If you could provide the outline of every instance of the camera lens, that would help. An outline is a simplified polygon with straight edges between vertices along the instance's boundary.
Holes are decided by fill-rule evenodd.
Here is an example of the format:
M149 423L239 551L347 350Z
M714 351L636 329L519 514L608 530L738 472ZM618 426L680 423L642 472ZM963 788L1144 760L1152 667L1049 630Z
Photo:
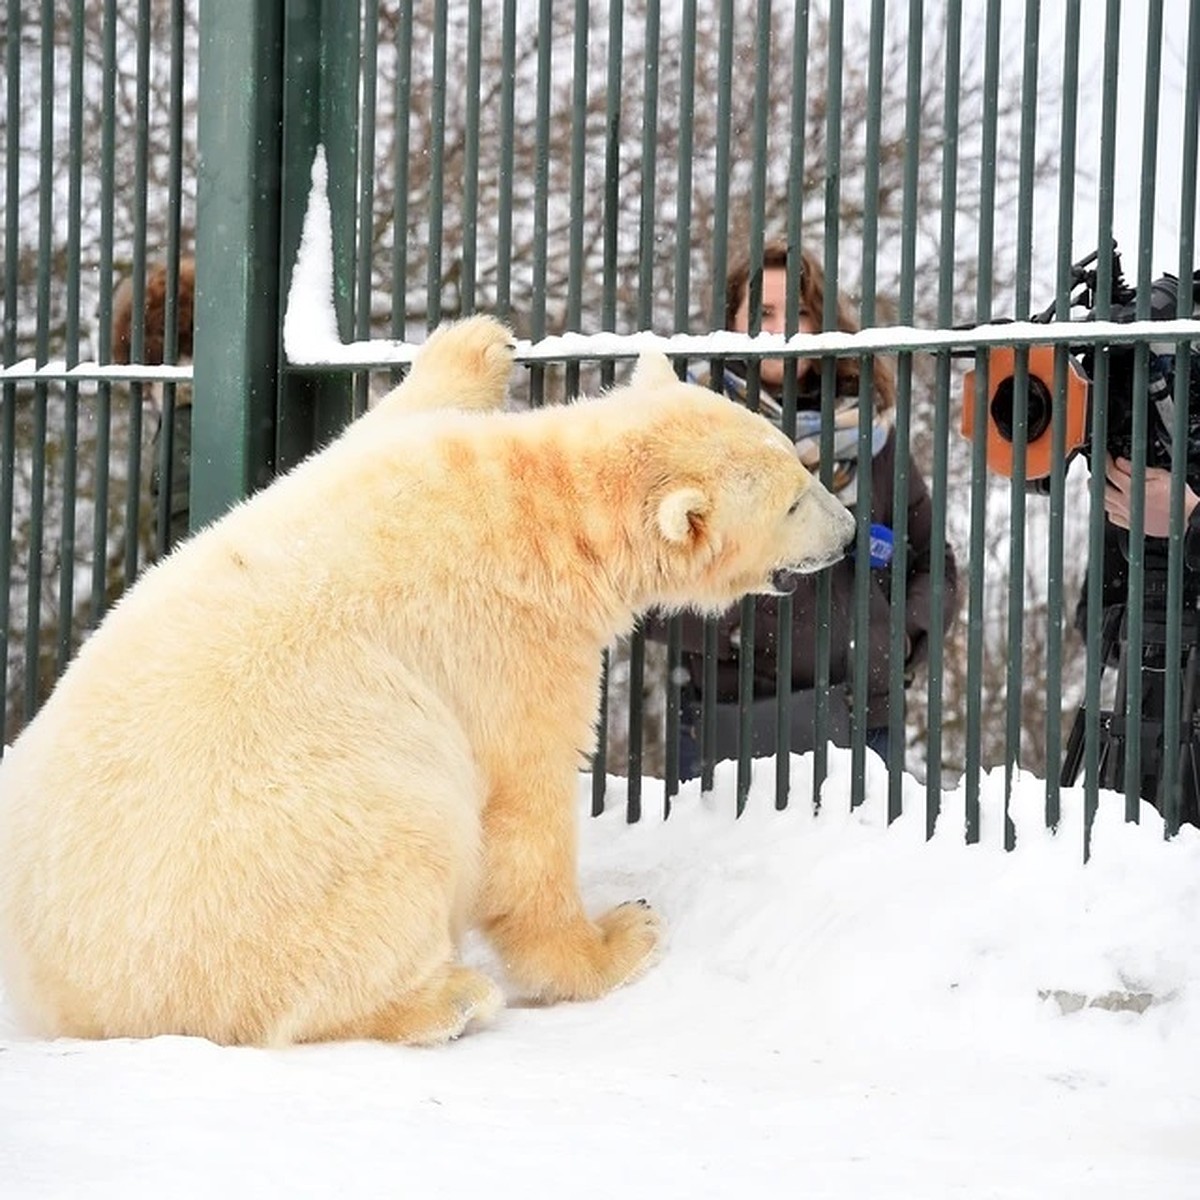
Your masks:
M1039 376L1030 375L1028 380L1027 403L1027 444L1035 443L1051 425L1053 397L1050 390ZM1013 439L1015 390L1014 377L1010 375L998 383L990 405L991 419L1003 439L1011 443Z

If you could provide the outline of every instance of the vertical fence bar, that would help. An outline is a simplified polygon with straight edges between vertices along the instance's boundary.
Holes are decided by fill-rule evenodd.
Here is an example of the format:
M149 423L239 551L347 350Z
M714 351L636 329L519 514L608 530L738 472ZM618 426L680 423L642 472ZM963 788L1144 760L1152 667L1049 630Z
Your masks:
M1090 524L1087 606L1087 636L1088 646L1086 690L1084 860L1089 859L1091 830L1097 808L1100 779L1100 687L1104 664L1101 646L1103 621L1104 507L1105 477L1102 470L1092 469L1089 490ZM1098 319L1107 319L1111 313L1113 222L1115 188L1116 126L1120 25L1120 0L1110 0L1106 12L1099 180L1097 290L1095 312ZM1092 384L1090 462L1096 464L1103 463L1108 439L1109 355L1106 347L1096 347Z
M746 251L750 267L747 285L749 323L748 333L760 333L762 319L763 263L768 134L771 33L771 0L760 0L757 4L754 47L754 96L752 116L752 152L749 237ZM739 817L747 804L752 778L752 711L755 698L756 616L755 596L745 596L740 603L739 634L739 732L736 771L736 812ZM746 402L754 411L759 409L761 361L754 359L747 365ZM790 691L790 670L787 683Z
M1186 105L1181 150L1181 222L1179 239L1177 317L1193 316L1194 295L1186 286L1193 275L1195 263L1195 222L1188 217L1197 211L1197 164L1200 135L1200 3L1191 3L1184 95L1193 101ZM1169 762L1176 760L1177 770L1165 778L1164 801L1165 835L1170 838L1179 831L1182 813L1184 780L1194 767L1196 733L1190 722L1180 725L1181 705L1167 709L1167 729L1177 731L1179 744L1165 743ZM1175 374L1173 446L1186 446L1192 414L1189 410L1193 343L1181 342L1175 344ZM1168 602L1171 612L1184 612L1183 579L1183 520L1173 519L1169 563ZM1172 456L1172 513L1182 513L1185 478L1184 456ZM1169 626L1166 651L1168 664L1182 662L1184 651L1182 623L1178 629ZM1196 644L1197 630L1194 623L1186 630L1191 642L1186 651L1189 664L1195 669L1200 650ZM1182 684L1191 708L1197 704L1194 678ZM1174 688L1178 698L1182 687ZM1194 622L1195 602L1191 601Z
M407 340L409 187L410 133L412 74L412 0L403 0L398 9L395 45L396 64L394 148L394 178L392 228L393 237L391 266L392 296L390 334L393 340ZM393 383L397 380L397 373L392 374Z
M794 604L790 594L774 598L771 602L776 607L774 756L775 766L775 808L786 808L790 785L793 631ZM799 320L800 246L789 244L785 269L784 331L789 336L797 331ZM780 428L791 440L795 440L797 383L795 372L787 368L784 372L781 396ZM752 193L753 225L765 224L766 186L768 171L766 141L771 131L765 127L762 133L764 143L761 170L755 170ZM758 79L771 78L771 47L769 37L758 67ZM760 5L760 20L766 20L770 34L771 7ZM803 87L799 96L793 79L793 107L803 103ZM756 261L762 261L765 249L765 228L764 243L756 253ZM766 110L765 96L760 102Z
M1048 575L1047 654L1046 783L1045 820L1048 828L1057 828L1061 812L1058 765L1062 760L1062 640L1063 622L1066 431L1066 390L1068 347L1060 346L1055 349L1052 420L1052 470L1050 484L1050 538ZM1071 261L1072 257L1079 70L1080 0L1068 0L1064 37L1062 114L1059 151L1062 164L1059 192L1057 274L1055 313L1057 320L1070 320Z
M895 433L896 452L893 482L893 523L894 547L890 570L890 632L888 821L895 820L901 814L903 773L898 769L906 749L904 666L906 633L905 622L894 615L906 612L908 547L908 500L911 429L913 357L910 351L898 355ZM911 152L906 155L903 185L900 290L898 312L901 325L913 323L915 302L918 157ZM905 120L905 142L909 148L919 145L920 136L924 9L922 0L912 0L909 9Z
M0 706L0 755L9 740L9 713L8 694L12 579L13 573L12 537L13 531L17 387L7 380L2 386L0 414L0 580L0 652L5 682L4 704ZM11 249L18 244L20 224L20 121L6 120L5 143L5 245ZM21 112L21 74L22 16L20 0L9 0L7 13L8 31L5 60L7 113L14 114ZM4 289L3 353L6 367L16 361L18 354L18 285L17 254L10 252L4 255L3 285Z
M475 312L478 265L478 237L482 30L482 0L468 0L466 94L467 98L464 152L462 255L460 278L461 311L464 315Z
M877 258L879 235L879 188L881 157L883 77L886 11L886 0L872 0L868 41L865 177L864 181L863 252L860 322L865 329L874 326L877 318ZM865 801L866 751L866 700L869 688L870 644L870 602L873 583L869 570L856 570L854 581L854 609L853 696L860 699L853 705L851 759L852 775L851 808L856 808ZM867 354L859 360L860 393L857 450L860 463L870 460L874 418L873 385L875 357ZM856 562L868 562L870 554L870 527L872 472L859 472L859 493L856 505Z
M179 356L179 310L182 183L184 14L183 0L172 0L171 18L168 177L168 218L166 258L167 285L164 312L162 363L177 364ZM156 520L155 545L159 556L165 555L172 546L172 500L175 482L175 428L176 384L168 381L162 384L163 405L160 417L159 474L160 484Z
M446 115L446 77L448 22L447 0L435 0L433 7L433 22L431 78L431 93L429 167L428 233L427 262L427 327L432 330L442 318L442 266Z
M356 263L357 289L354 320L355 336L361 340L369 338L371 332L374 271L374 224L376 119L379 60L379 19L378 4L368 0L363 6L361 68L362 99L359 117L360 125L357 259ZM357 417L366 411L369 401L369 375L361 371L355 378L352 414Z
M942 734L946 559L946 527L951 365L949 353L941 353L936 360L931 547L931 610L928 652L928 742L926 772L926 838L933 836L941 805ZM960 106L959 85L961 74L962 0L949 0L946 7L942 182L938 300L938 325L945 328L953 324L957 258L956 249L956 225Z
M80 269L82 218L83 106L83 67L84 45L83 13L73 6L71 17L68 132L67 268L66 294L65 362L70 366L78 364L80 340ZM55 677L65 669L72 652L76 545L76 504L78 465L78 416L79 384L69 380L64 387L62 485L58 612L58 632Z
M576 0L575 11L572 82L572 109L570 153L568 259L566 307L566 329L580 332L583 328L582 291L584 264L584 205L587 158L587 129L589 14L587 0ZM566 397L578 396L580 389L580 364L575 360L567 365L565 376Z
M715 330L725 326L725 288L729 265L728 249L731 160L733 39L734 12L732 0L721 0L719 15L717 84L717 111L714 177L714 218L713 222L711 324ZM702 693L700 721L701 787L704 792L712 790L714 782L716 727L717 651L717 632L715 619L706 618L704 625L704 647ZM719 390L724 371L724 363L716 359L710 367L713 386Z
M605 143L603 249L601 310L601 327L607 331L616 330L618 277L621 270L619 231L620 207L622 108L622 67L624 34L622 5L611 5L609 9L605 106ZM612 360L601 365L601 381L604 386L610 385L614 377Z
M1168 836L1177 828L1181 801L1180 786L1182 770L1181 751L1190 741L1181 726L1184 679L1182 668L1183 659L1184 577L1183 573L1184 489L1187 466L1186 386L1177 400L1173 426L1167 429L1173 448L1184 448L1184 453L1171 453L1170 511L1171 515L1167 555L1165 653L1162 760L1158 797ZM1187 374L1187 359L1176 346L1175 361L1185 367L1179 374ZM1185 293L1191 270L1180 278L1179 293ZM1180 232L1181 249L1189 222L1182 218ZM1161 46L1161 27L1152 43ZM1182 418L1178 412L1181 402L1186 414ZM1162 12L1159 8L1157 18L1161 24ZM1151 352L1157 354L1157 348L1151 346ZM1182 426L1182 437L1177 431Z
M1126 671L1128 715L1125 772L1126 821L1138 821L1143 780L1143 716L1153 722L1163 718L1156 703L1145 713L1146 687L1146 605L1161 606L1150 614L1150 635L1160 637L1162 620L1179 622L1180 611L1162 610L1165 600L1156 564L1148 564L1145 532L1147 447L1150 441L1149 380L1149 345L1141 341L1134 346L1133 394L1132 471L1129 541L1129 596L1142 598L1142 604L1129 603L1127 655L1136 655L1136 668ZM1162 63L1163 0L1151 0L1147 10L1141 177L1140 181L1136 316L1142 320L1150 317L1150 286L1152 275L1160 76ZM1169 697L1172 667L1168 662L1165 683ZM1178 691L1178 663L1174 664L1174 689ZM1174 698L1175 717L1178 721L1178 698ZM1151 763L1154 778L1158 774Z
M609 332L616 329L618 279L621 271L619 231L620 207L622 108L622 69L624 34L622 5L611 5L609 9L605 99L604 206L602 252L601 328ZM601 381L604 386L610 385L615 377L611 360L601 365Z
M684 0L682 7L679 100L679 142L677 158L677 205L675 219L675 300L674 323L676 332L688 332L690 322L690 306L694 129L693 117L695 101L697 0ZM669 815L672 797L679 789L682 681L682 634L680 618L673 618L668 626L664 772L664 816ZM686 363L681 362L676 369L686 376Z
M841 128L843 111L845 14L843 0L833 0L829 7L826 118L825 136L827 165L824 194L824 301L820 329L836 330L838 326L837 303L840 285L841 189ZM829 688L831 647L828 638L820 638L817 649L814 678L817 701L814 719L813 802L818 804L828 771L828 707L825 701ZM832 481L833 415L836 404L836 359L824 356L821 360L821 396L820 481L829 488ZM816 582L818 629L829 629L831 624L831 587L828 573L822 573ZM856 707L864 701L856 697Z
M968 843L978 842L980 834L980 806L982 690L985 613L984 608L984 573L979 567L985 560L988 479L986 465L986 439L977 434L971 449L971 509L969 561L975 566L970 573L968 605L968 668L967 673L965 781L965 835ZM983 324L990 320L992 312L993 269L1001 15L1001 0L989 0L986 15L983 90L983 115L980 152L980 191L976 320ZM983 351L976 353L975 366L977 382L973 418L976 431L986 429L988 382L988 354Z
M113 268L115 163L116 0L105 0L102 22L101 79L102 93L99 175L100 242L99 247L99 274L100 278L98 352L101 363L111 362L112 353L112 290ZM96 628L106 610L108 589L109 481L111 461L112 384L101 380L97 386L96 409L95 490L93 514L94 528L89 627Z
M1182 282L1193 276L1196 266L1195 221L1188 222L1188 215L1198 211L1198 151L1200 147L1200 0L1191 0L1190 6L1184 88L1185 105L1180 160L1181 169L1180 200L1181 225L1179 239L1178 277ZM1186 295L1186 288L1180 287L1178 299L1178 316L1194 314L1194 300ZM1179 398L1177 392L1176 407L1177 419L1182 418L1186 423L1187 407ZM1182 351L1195 343L1180 343L1178 349Z
M602 247L601 326L606 331L616 330L617 279L620 268L619 243L622 101L621 71L623 43L623 5L615 4L609 7L605 105L604 199ZM597 751L592 764L592 814L597 815L603 811L607 764L607 750L610 654L607 648L603 654L601 692L599 708ZM613 381L613 363L607 361L601 364L601 382L605 387Z
M129 360L132 364L145 361L146 258L149 151L149 92L151 13L150 0L139 0L134 58L136 65L134 143L132 282L132 319ZM130 385L128 394L129 440L127 458L127 489L124 520L125 524L124 586L131 585L139 570L139 520L142 486L141 458L143 433L145 386L136 380Z
M497 287L496 314L502 319L510 319L512 314L511 268L513 235L513 184L515 131L514 124L516 36L516 0L505 0L503 9L501 43L501 85L499 123L500 150L497 219Z
M1142 740L1144 648L1147 569L1144 527L1145 505L1145 457L1148 437L1147 378L1147 346L1135 344L1131 394L1126 398L1132 405L1132 475L1128 537L1128 596L1142 601L1126 605L1126 635L1122 649L1125 658L1124 685L1124 787L1126 820L1138 821L1142 774ZM1141 179L1137 267L1137 316L1144 319L1149 312L1150 255L1152 251L1154 186L1152 165L1150 178ZM1156 134L1157 81L1146 78L1144 95L1143 160L1144 168L1147 139L1153 144ZM1147 40L1147 68L1157 56L1157 49ZM1151 5L1147 26L1152 26L1155 5Z
M640 188L638 231L639 246L637 312L638 328L651 328L654 309L654 272L656 227L658 106L660 14L659 0L648 0L645 15Z
M332 223L334 270L334 300L340 337L351 338L355 322L355 267L359 225L357 201L358 158L361 150L362 6L374 7L378 0L360 0L350 5L340 0L323 0L320 26L316 31L318 45L306 47L319 71L319 105L315 107L319 123L319 137L325 148L328 165L328 184ZM343 403L326 417L330 423L317 431L321 442L339 433L349 415L350 390L345 388L339 398ZM306 0L289 0L297 5L296 23L302 22ZM290 255L284 264L289 270L292 264Z
M1007 850L1015 844L1015 831L1008 811L1014 771L1020 756L1024 686L1024 638L1023 633L1025 581L1026 459L1028 439L1028 348L1020 347L1016 352L1013 389L1013 470L1009 492L1011 505L1006 680L1005 795L1004 842ZM1029 312L1032 264L1034 159L1036 144L1040 0L1026 0L1024 34L1025 51L1022 78L1017 222L1016 305L1019 313Z
M641 192L639 212L639 257L637 315L639 328L649 328L653 323L656 214L656 193L660 12L658 0L647 2L644 38L645 56L643 79L641 157ZM627 821L640 820L643 765L644 761L643 706L645 670L645 635L640 621L629 640L629 696Z
M808 92L809 6L806 0L797 0L793 10L792 76L791 133L789 145L788 197L786 232L788 248L785 332L790 336L798 331L801 288L805 154L805 138ZM782 811L789 803L791 764L791 664L794 652L794 599L788 594L779 599L778 660L782 668L786 664L786 689L778 687L779 702L776 729L777 756L775 782L775 808ZM782 428L786 434L795 440L798 379L793 370L784 372Z
M538 15L535 150L534 158L533 237L533 276L530 308L531 336L536 340L547 333L547 300L549 256L549 211L551 132L551 106L554 77L553 43L555 26L552 0L541 0ZM530 370L530 401L536 405L544 404L546 396L546 369L539 365Z
M540 0L538 16L534 174L533 185L532 291L530 301L530 336L537 341L546 334L547 296L549 173L550 145L550 112L553 63L553 8L551 0ZM531 400L536 406L544 401L545 370L539 366L531 371Z
M49 341L51 258L52 254L53 182L51 172L54 150L54 5L51 0L43 0L40 31L41 43L39 161L37 324L35 354L36 362L41 366L48 361ZM40 657L40 636L44 534L45 528L46 452L48 395L46 383L35 383L31 456L31 485L28 576L25 639L25 681L24 716L27 721L33 717L39 704L41 684Z

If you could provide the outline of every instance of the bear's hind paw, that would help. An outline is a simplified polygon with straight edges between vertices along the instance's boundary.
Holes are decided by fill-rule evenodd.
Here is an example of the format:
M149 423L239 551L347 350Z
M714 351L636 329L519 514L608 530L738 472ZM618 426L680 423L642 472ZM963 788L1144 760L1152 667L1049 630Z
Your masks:
M485 975L466 968L453 968L442 993L446 1003L445 1022L439 1027L431 1028L412 1040L412 1044L435 1045L456 1040L470 1030L490 1024L505 1003L503 992L495 982Z
M463 968L463 974L472 976L469 980L462 980L462 990L453 998L462 1019L462 1024L458 1036L470 1026L483 1026L491 1023L505 1004L505 997L499 986L489 977Z
M435 1046L457 1039L470 1029L489 1023L504 1005L504 994L493 980L479 972L463 967L451 967L440 977L387 1006L354 1035L418 1046Z

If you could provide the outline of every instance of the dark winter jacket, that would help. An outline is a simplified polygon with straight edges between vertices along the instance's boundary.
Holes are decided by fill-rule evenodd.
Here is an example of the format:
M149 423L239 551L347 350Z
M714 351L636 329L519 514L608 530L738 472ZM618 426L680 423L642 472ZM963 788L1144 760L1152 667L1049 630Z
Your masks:
M169 539L166 544L168 550L186 539L189 534L191 441L191 403L176 403L173 412L171 458L170 466ZM158 521L162 490L161 467L161 444L164 431L161 422L154 436L152 449L153 459L150 488L155 520Z
M829 630L818 629L818 576L802 576L792 598L793 620L791 678L793 691L811 688L815 682L818 643L828 640L830 683L852 685L856 562L849 557L828 570L831 580L831 613ZM956 561L948 544L945 549L945 587L943 593L943 630L931 631L932 589L932 501L921 474L910 456L908 471L908 519L904 629L912 646L904 667L907 681L915 667L927 657L929 636L944 636L959 606ZM869 729L888 725L890 657L890 605L891 567L871 570L868 629L869 667L866 724ZM762 595L754 599L754 697L773 696L776 690L779 599ZM717 620L717 703L737 702L740 646L740 606L736 606ZM871 461L871 522L893 528L893 481L896 445L894 429L883 448ZM702 680L704 618L688 613L682 617L683 663L696 687ZM666 622L653 616L646 627L651 638L665 638Z

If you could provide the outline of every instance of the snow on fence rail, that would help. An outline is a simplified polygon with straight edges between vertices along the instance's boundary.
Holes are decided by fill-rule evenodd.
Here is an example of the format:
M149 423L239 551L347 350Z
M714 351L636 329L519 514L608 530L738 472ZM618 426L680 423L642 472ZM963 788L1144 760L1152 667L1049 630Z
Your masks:
M775 334L748 335L726 331L664 335L646 331L631 334L574 332L515 342L515 362L526 365L573 361L630 360L645 350L657 350L671 357L695 359L843 356L910 351L925 352L968 352L985 346L1102 345L1148 341L1155 343L1200 342L1200 319L1133 321L998 322L967 329L922 329L910 326L875 327L852 333L797 334L790 338ZM92 361L67 366L62 359L39 365L31 358L0 368L0 382L100 381L191 382L194 373L191 365L102 364ZM289 365L294 368L374 369L411 364L422 343L381 339L312 344L296 338L286 347Z
M785 336L777 334L749 335L727 331L664 335L646 331L630 334L574 332L544 337L536 341L516 339L515 359L518 363L533 364L568 361L630 359L649 349L674 357L697 359L726 357L744 359L844 356L907 351L969 351L986 346L1067 345L1132 343L1147 340L1157 343L1200 341L1200 320L1180 319L1121 323L1104 321L1036 322L999 322L966 329L922 329L910 326L873 327L853 333L831 332ZM336 367L360 369L410 364L421 344L372 338L348 343L335 342L317 346L300 342L286 347L291 367Z

